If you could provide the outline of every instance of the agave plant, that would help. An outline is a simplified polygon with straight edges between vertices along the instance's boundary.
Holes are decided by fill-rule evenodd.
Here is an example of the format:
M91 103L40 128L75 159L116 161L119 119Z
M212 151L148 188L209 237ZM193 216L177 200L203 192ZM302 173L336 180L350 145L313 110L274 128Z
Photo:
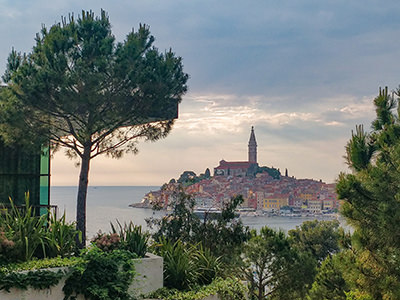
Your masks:
M142 226L134 225L132 221L127 224L122 225L118 220L116 222L118 227L114 226L114 224L110 223L113 234L118 234L120 238L121 249L127 250L138 255L138 257L144 257L147 252L148 248L148 244L150 236L149 233L142 231Z

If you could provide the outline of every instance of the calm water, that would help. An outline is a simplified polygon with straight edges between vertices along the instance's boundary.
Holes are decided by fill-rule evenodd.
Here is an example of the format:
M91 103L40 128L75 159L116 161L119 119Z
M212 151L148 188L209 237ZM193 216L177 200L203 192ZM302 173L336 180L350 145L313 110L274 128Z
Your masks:
M159 186L100 186L98 187L89 187L87 201L87 234L88 238L93 237L99 230L106 232L110 232L110 222L114 222L118 219L122 223L131 221L146 228L146 224L145 219L154 216L161 216L163 212L154 212L150 209L131 208L128 204L140 202L145 194L152 190L157 190ZM61 214L65 211L66 217L70 222L76 219L76 203L77 187L56 187L51 187L51 205L57 205ZM315 218L266 217L242 217L243 223L255 229L259 229L267 224L271 228L287 230L293 229L304 221L311 220Z

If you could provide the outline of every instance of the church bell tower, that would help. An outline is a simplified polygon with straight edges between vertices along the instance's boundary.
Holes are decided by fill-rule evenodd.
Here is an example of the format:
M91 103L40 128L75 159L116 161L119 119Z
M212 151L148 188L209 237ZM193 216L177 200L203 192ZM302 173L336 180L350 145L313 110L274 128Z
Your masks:
M252 125L251 130L251 132L249 141L248 146L248 162L251 163L257 163L257 145L255 136L254 132L254 128Z

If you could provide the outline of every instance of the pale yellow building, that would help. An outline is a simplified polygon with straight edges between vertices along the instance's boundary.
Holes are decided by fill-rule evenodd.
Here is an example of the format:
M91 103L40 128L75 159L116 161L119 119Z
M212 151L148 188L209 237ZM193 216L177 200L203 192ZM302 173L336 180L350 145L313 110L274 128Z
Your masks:
M322 200L323 211L324 210L330 210L334 209L334 202L333 200L329 200L326 199Z
M321 212L322 208L322 204L321 200L317 199L319 200L308 200L307 203L307 208L309 212L317 213Z
M289 202L289 198L285 196L286 197L272 197L264 198L263 207L264 210L278 210L282 207L284 206L288 206Z

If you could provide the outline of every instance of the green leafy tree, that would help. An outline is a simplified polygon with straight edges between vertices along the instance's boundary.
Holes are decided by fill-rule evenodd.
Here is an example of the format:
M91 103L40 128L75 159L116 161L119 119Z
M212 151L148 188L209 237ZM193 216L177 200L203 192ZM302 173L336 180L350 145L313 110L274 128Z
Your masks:
M251 238L249 227L243 225L242 221L237 218L237 214L235 211L244 201L242 196L239 195L232 198L224 204L220 214L206 213L202 222L195 234L197 242L201 242L206 248L210 249L213 254L222 258L223 262L227 265L236 266L241 263L240 255L242 244Z
M147 224L150 228L157 228L153 235L154 240L159 240L163 238L170 242L174 243L179 240L186 242L194 242L194 234L200 225L200 218L194 214L195 199L192 196L185 193L182 187L179 187L171 196L171 200L168 205L171 207L171 213L165 216L160 219L152 217L146 220ZM162 208L157 206L152 209L158 210Z
M262 167L258 167L256 173L268 173L272 178L276 179L280 179L281 175L280 170L273 167L269 168L269 167L264 166Z
M400 271L398 267L400 263L400 233L397 227L400 221L400 164L400 127L398 99L394 99L394 94L390 95L386 89L380 90L379 94L374 100L376 112L376 118L372 124L372 133L364 132L360 125L357 129L357 133L353 135L346 148L346 159L353 172L352 174L340 174L338 179L337 190L340 199L345 200L342 211L348 223L354 228L353 245L357 252L355 263L358 271L355 277L355 286L349 295L354 299L359 294L358 300L364 297L375 299L400 299ZM395 95L400 95L398 90Z
M139 139L153 141L166 137L172 127L176 112L176 108L187 88L188 75L183 72L182 60L170 50L162 54L153 45L154 39L146 25L140 25L137 31L132 30L123 42L116 43L112 32L108 16L103 10L98 18L91 12L84 12L76 19L72 16L48 28L44 27L36 36L36 44L30 54L22 55L14 50L10 54L7 70L2 79L8 84L7 90L12 93L12 97L3 97L3 106L14 107L27 129L38 134L44 134L57 147L61 146L66 148L68 156L80 159L80 171L77 201L77 227L81 232L85 242L86 220L86 200L90 163L93 158L103 154L119 159L125 152L137 152L137 143Z
M342 255L336 255L332 256L329 256L324 260L319 268L313 284L308 294L308 300L318 300L322 299L331 300L346 300L346 294L349 290L348 285L344 277L344 272L347 270L344 270L345 264L341 263Z
M191 171L184 171L180 176L178 180L176 181L179 183L185 185L185 186L190 185L196 182L198 178L197 177L195 172Z
M304 282L305 275L310 272L313 272L314 268L313 264L311 264L308 256L301 253L291 246L289 239L283 231L276 231L267 227L263 227L259 234L255 234L245 245L243 249L244 261L247 265L243 270L247 280L250 284L251 299L303 299L305 295L307 282Z
M292 243L298 249L303 252L309 252L316 261L320 263L327 257L340 251L340 239L344 236L343 230L339 227L339 223L337 220L327 221L322 221L314 220L312 221L304 221L301 225L296 227L296 229L290 230L288 233Z
M212 255L216 257L220 257L225 264L230 265L234 265L240 262L240 253L241 247L250 237L250 232L248 227L244 226L242 222L236 219L235 209L243 202L242 196L233 197L224 206L219 214L206 213L204 219L201 220L194 212L195 200L192 195L187 195L181 186L173 195L169 205L172 209L171 213L160 219L150 217L147 221L148 226L157 228L153 235L154 240L158 240L164 238L169 241L174 242L180 240L185 243L200 244L206 249L210 250Z

